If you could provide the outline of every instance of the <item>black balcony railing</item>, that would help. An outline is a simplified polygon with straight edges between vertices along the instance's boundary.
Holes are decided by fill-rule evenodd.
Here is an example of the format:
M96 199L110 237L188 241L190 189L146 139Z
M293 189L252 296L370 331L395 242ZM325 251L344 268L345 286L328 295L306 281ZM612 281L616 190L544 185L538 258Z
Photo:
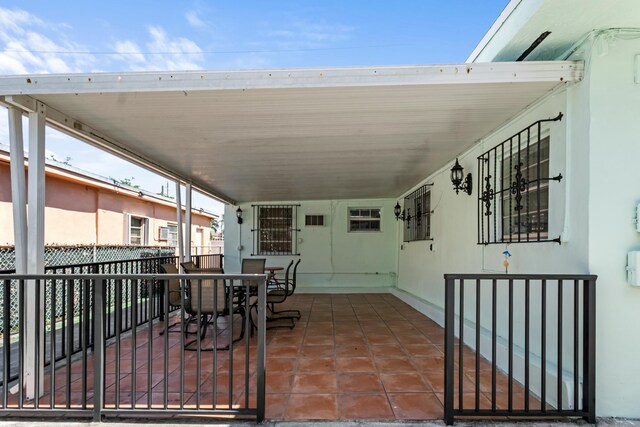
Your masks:
M18 296L18 334L2 336L4 350L15 344L16 352L4 351L0 361L3 378L11 378L10 371L15 365L16 377L0 384L0 416L60 416L92 417L96 421L111 417L167 416L174 417L212 416L264 418L265 400L265 343L266 275L183 274L179 275L90 273L27 275L0 275L0 285L4 287L5 302L14 286ZM162 308L157 313L167 313L171 310L170 295L178 291L180 301L173 316L155 316L156 305ZM67 316L60 321L54 308L58 295L63 295ZM11 315L5 303L0 322L5 331L10 329ZM46 354L56 355L60 346L66 347L63 358L46 359ZM52 297L43 299L45 288L53 287ZM251 335L252 323L257 330L257 338ZM66 335L62 341L56 338L61 330ZM154 289L143 297L140 290ZM107 334L109 324L113 326L111 338ZM113 302L108 301L109 292L113 292ZM141 323L142 313L150 313ZM81 310L74 309L79 302Z
M58 281L44 281L44 294L47 319L53 319L56 326L46 332L46 342L55 341L54 355L55 361L61 361L82 351L84 347L92 348L94 341L94 293L91 282L86 287L80 279L69 283L62 283ZM115 338L116 330L116 310L122 314L120 331L125 332L150 320L163 319L165 308L162 303L164 296L164 288L157 279L133 282L124 280L119 286L120 298L116 295L117 291L113 282L107 282L104 296L105 302L105 339ZM162 256L128 260L112 261L54 266L45 267L45 274L158 274L162 263L176 263L178 258L174 256ZM16 337L19 331L18 307L18 290L16 282L9 282L9 287L1 290L4 292L1 304L9 311L8 331L0 324L3 334L9 336L9 346L2 346L0 353L11 351L17 355ZM191 258L201 268L223 268L223 254L211 255L195 255ZM18 373L15 356L14 363L8 370L9 381L16 380ZM47 366L51 359L50 346L44 355ZM0 372L0 385L6 376ZM175 310L179 307L170 306L169 311ZM118 306L116 299L124 303ZM2 273L14 273L14 270ZM132 298L134 292L137 298Z
M595 422L595 297L596 275L531 275L447 274L445 278L445 423L452 424L455 417L582 417L591 423Z

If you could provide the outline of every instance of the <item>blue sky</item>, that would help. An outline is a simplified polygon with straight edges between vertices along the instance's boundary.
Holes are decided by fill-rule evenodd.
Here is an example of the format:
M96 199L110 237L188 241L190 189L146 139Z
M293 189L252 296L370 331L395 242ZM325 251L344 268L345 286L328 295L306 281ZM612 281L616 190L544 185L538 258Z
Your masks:
M275 68L453 63L463 63L506 5L508 0L336 1L174 1L22 1L0 1L0 74L49 73L162 70ZM60 159L70 157L74 166L107 176L119 178L134 177L134 182L151 191L158 192L166 180L115 159L83 144L51 131L47 141L48 153ZM0 143L6 142L6 113L0 113ZM222 207L197 197L195 203L219 212Z

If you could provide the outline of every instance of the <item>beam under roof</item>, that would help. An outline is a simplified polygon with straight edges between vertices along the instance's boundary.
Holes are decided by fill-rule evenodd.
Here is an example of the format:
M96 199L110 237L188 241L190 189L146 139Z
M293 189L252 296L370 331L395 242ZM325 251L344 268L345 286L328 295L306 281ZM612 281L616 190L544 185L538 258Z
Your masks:
M49 125L157 172L191 182L198 190L228 202L259 200L291 200L395 197L559 85L582 80L583 66L581 62L559 61L553 62L500 63L450 65L273 70L117 73L15 76L0 77L0 98L5 104L18 106L27 112L37 100L46 104Z

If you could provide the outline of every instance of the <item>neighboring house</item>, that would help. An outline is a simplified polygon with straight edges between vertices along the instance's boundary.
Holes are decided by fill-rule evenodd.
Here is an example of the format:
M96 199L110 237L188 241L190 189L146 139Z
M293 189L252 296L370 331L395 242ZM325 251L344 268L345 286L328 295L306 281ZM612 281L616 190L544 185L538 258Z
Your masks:
M45 241L46 245L114 245L137 246L176 246L177 236L176 206L174 200L133 187L117 183L112 180L54 161L48 161L46 166ZM0 245L14 245L9 158L9 152L0 149ZM192 222L191 247L193 253L209 253L210 241L212 237L211 222L217 215L198 209L192 209Z

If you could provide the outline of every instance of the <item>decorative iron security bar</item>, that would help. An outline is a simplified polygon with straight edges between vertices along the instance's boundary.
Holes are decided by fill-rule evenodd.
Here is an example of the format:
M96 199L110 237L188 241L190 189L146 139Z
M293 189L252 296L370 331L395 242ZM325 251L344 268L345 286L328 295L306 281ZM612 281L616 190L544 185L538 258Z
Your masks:
M445 424L452 425L455 416L527 418L556 417L582 417L590 423L596 422L596 275L519 275L493 274L445 274L445 371L444 398Z
M549 181L562 181L562 174L549 178L549 152L550 136L543 136L543 123L559 121L564 117L561 112L555 118L539 120L504 141L478 157L478 169L480 176L478 183L478 244L537 242L554 242L561 243L560 237L550 239L548 226L549 192Z
M430 188L433 184L428 184L422 186L404 198L405 219L406 225L404 229L404 242L408 242L422 240L433 240L431 237L431 216L432 212L431 207Z
M299 205L252 205L253 211L253 246L252 255L299 255L298 250L298 233L299 231L297 217Z

